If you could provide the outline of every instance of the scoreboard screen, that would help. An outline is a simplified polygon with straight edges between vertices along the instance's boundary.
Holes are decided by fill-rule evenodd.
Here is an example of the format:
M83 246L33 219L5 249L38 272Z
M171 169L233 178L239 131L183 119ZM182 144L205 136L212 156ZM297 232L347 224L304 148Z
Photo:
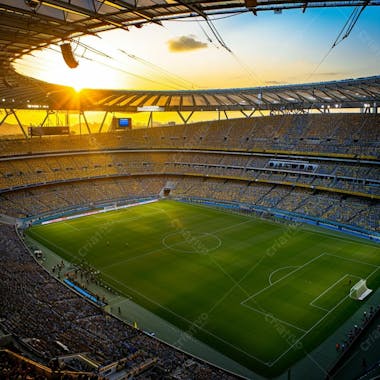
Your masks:
M118 127L121 128L131 128L132 126L132 119L130 118L119 118L118 121Z

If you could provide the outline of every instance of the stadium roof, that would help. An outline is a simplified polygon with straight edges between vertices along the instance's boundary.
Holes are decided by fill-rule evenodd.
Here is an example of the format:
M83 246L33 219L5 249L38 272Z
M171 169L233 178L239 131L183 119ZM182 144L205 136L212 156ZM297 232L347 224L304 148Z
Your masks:
M120 91L98 90L84 90L81 94L81 106L87 109L100 109L114 111L125 109L130 112L142 110L185 111L199 111L264 110L304 109L313 108L323 108L329 106L345 108L358 107L363 107L363 103L368 103L372 106L374 102L380 103L380 76L368 78L309 84L228 89L188 91Z
M165 20L194 17L201 17L206 18L213 15L249 12L255 13L270 10L277 12L288 9L302 8L304 12L307 8L325 7L352 6L360 5L365 6L380 5L380 0L332 1L333 0L299 1L266 0L97 0L3 0L0 3L0 21L1 59L13 57L46 45L55 42L82 35L92 35L104 31L117 28L126 29L135 26L139 27L146 23L160 23Z
M273 111L319 109L334 108L358 108L375 107L380 104L380 76L347 80L293 85L274 86L247 88L203 90L169 91L139 91L119 90L85 89L77 94L72 88L49 84L12 73L12 82L8 80L0 84L1 107L5 109L40 109L123 112L160 111L172 112L179 111L241 111L266 110Z
M380 103L380 76L373 77L321 83L240 89L205 90L199 91L139 91L117 90L83 90L77 95L72 88L48 83L23 76L15 72L11 64L13 60L38 49L83 35L90 35L116 28L127 29L134 26L138 27L145 23L160 23L165 20L189 17L206 17L226 13L258 12L266 10L280 11L294 8L323 7L380 5L380 0L364 1L304 1L300 2L276 0L208 0L204 1L194 0L101 0L0 0L0 108L9 109L99 110L107 111L134 112L145 110L180 111L241 110L246 111L320 108L327 107L357 108L369 104Z
M0 71L6 68L9 61L40 48L84 35L95 35L101 32L114 29L123 29L127 30L132 27L140 27L144 24L149 23L161 24L162 21L182 18L199 17L206 19L213 15L251 12L255 13L270 10L277 12L288 9L300 8L304 11L308 8L350 6L371 6L380 5L380 0L333 1L329 0L319 1L247 0L103 0L0 0Z

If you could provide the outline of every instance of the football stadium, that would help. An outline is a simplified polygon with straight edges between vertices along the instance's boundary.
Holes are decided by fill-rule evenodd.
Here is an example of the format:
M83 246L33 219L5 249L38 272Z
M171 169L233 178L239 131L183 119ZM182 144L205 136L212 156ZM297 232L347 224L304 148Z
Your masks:
M338 379L375 379L380 377L380 105L380 1L179 0L50 0L1 0L0 7L0 379Z

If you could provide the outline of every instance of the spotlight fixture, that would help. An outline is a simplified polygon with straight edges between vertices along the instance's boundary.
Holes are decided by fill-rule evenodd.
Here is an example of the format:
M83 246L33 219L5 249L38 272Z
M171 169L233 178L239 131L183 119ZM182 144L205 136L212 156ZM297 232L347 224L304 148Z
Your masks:
M70 68L76 68L79 64L77 60L75 58L72 49L71 44L68 42L67 42L60 45L62 55L65 62Z
M38 0L24 0L26 5L30 7L30 8L34 10L40 5L40 1Z

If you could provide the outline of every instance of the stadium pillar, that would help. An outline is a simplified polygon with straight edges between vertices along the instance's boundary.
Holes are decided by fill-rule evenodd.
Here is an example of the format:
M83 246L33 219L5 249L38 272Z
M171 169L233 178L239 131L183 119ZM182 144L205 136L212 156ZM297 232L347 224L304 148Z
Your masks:
M186 125L187 123L190 119L194 112L195 111L191 111L191 112L187 118L186 118L182 115L181 111L177 111L177 113L180 117L183 123Z
M256 110L257 109L253 108L250 114L247 114L244 110L240 110L240 111L246 118L250 118L252 117Z
M154 113L150 112L148 122L147 127L153 127L153 114Z
M5 113L5 115L1 121L0 120L0 125L3 124L3 123L7 118L10 114L6 109L4 109Z
M99 128L99 132L98 130L99 134L101 132L105 122L106 118L108 114L108 111L106 111L103 118Z
M46 113L46 115L43 120L41 124L41 128L45 123L47 119L48 119L50 115L54 113L55 112L51 110L47 110Z
M85 122L85 124L89 135L90 133L91 135L91 131L88 124L84 111L81 111L82 116L83 114L83 118Z
M14 109L11 109L10 112L15 118L20 128L23 133L25 138L28 139L28 136L25 130L24 129L24 128L17 115Z

